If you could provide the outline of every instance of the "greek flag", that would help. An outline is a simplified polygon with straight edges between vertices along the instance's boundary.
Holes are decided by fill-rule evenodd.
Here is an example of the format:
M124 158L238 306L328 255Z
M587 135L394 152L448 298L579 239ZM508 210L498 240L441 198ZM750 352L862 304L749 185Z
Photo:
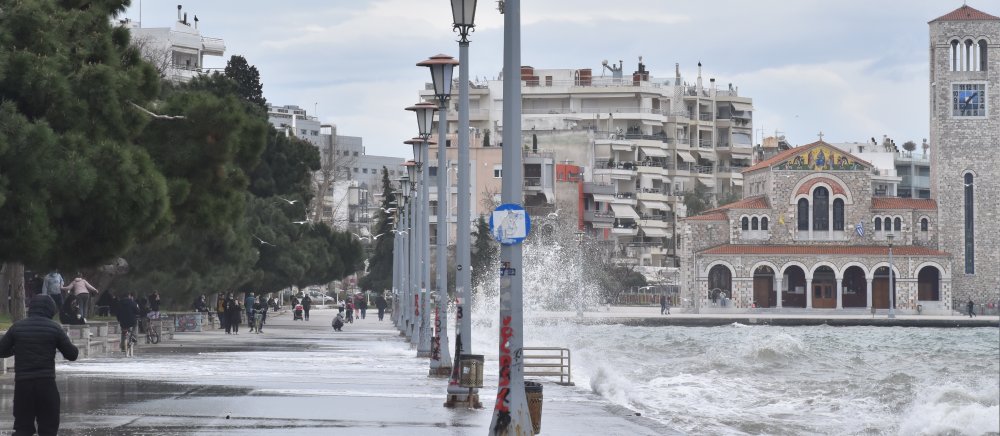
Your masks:
M859 222L855 227L855 230L858 236L863 237L864 237L865 231L864 229L863 222Z

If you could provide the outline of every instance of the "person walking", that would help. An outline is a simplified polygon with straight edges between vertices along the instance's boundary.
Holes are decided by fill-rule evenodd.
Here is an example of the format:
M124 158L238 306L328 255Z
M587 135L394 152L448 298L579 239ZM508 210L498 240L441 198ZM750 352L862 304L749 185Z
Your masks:
M227 329L228 334L228 324L225 316L226 314L225 310L226 308L226 298L223 292L219 292L217 296L216 310L220 324L220 329Z
M340 300L338 303L338 314L343 314L345 310L345 300Z
M349 323L353 323L354 317L354 310L355 310L353 302L351 300L347 300L346 303L346 322Z
M664 315L667 311L667 307L666 296L661 294L660 299L660 303L661 315Z
M367 305L368 307L367 299L363 296L362 296L359 303L360 307L360 311L361 319L365 319L366 317Z
M363 298L360 293L354 296L353 300L354 314L354 318L356 319L360 319L360 303Z
M312 301L308 294L303 296L301 301L302 307L303 305L304 319L305 321L309 321L309 317L311 306Z
M968 302L967 303L967 311L970 318L974 317L975 316L974 311L975 304L971 298L970 298Z
M130 292L118 299L118 306L116 309L116 316L120 329L120 350L123 354L126 350L127 332L131 332L133 337L137 337L137 328L140 309L135 299L134 293Z
M266 323L268 308L268 302L264 298L263 294L261 294L258 299L261 309L261 313L262 317L260 327L259 325L256 332L261 333L262 326Z
M14 323L0 340L0 358L15 356L15 383L13 403L14 435L33 435L37 431L40 436L57 435L59 428L61 399L55 380L55 353L57 349L67 361L76 361L80 352L71 342L67 334L58 323L52 320L56 312L55 302L47 294L31 297L27 317Z
M223 317L225 326L226 334L232 334L233 328L233 319L232 314L236 305L232 293L228 293L224 299L224 303Z
M244 299L243 304L247 317L248 326L252 327L254 320L253 310L253 306L256 300L255 296L253 292L248 292Z
M387 305L388 305L386 300L382 294L381 294L376 297L375 304L378 311L378 320L383 322L383 319Z
M64 280L58 270L52 270L45 276L42 289L42 294L50 296L53 300L57 308L61 307L63 302L62 291L64 284L65 286Z
M97 289L92 286L88 281L84 279L81 272L77 272L73 281L60 289L66 290L75 295L79 304L81 316L85 324L88 313L89 300L91 292L97 292Z
M238 335L240 325L242 321L241 318L244 310L240 302L234 298L229 298L230 305L227 311L227 319L231 328L232 334Z

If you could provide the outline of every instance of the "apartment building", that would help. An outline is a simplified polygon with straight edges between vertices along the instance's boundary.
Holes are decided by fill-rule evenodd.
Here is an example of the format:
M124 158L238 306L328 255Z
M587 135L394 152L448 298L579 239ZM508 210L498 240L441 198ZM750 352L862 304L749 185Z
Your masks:
M274 105L268 104L268 121L279 131L311 143L319 149L322 169L313 174L314 192L326 194L316 196L323 199L312 205L309 217L320 222L324 222L340 230L347 230L360 234L366 234L374 224L375 211L380 207L378 196L382 190L381 170L385 166L391 179L402 175L404 159L395 157L371 155L367 154L361 137L341 135L337 134L337 126L333 124L324 124L315 116L309 115L306 110L296 105Z
M144 58L152 64L168 80L175 82L186 82L198 75L207 72L204 67L205 56L223 56L226 49L224 39L203 36L198 28L199 20L196 14L189 21L187 13L182 11L182 5L177 5L177 20L172 27L142 27L141 23L129 20L121 20L119 24L129 29L133 43L139 48Z
M643 266L676 266L673 239L676 213L685 214L682 194L693 190L697 181L707 186L712 196L741 196L743 183L741 170L752 165L753 100L740 94L731 83L721 87L713 77L704 81L700 62L694 80L684 80L677 64L672 78L654 78L641 59L631 76L623 75L623 63L604 63L599 77L590 69L538 69L528 66L521 67L523 144L525 148L525 203L528 208L546 205L548 211L573 214L577 227L606 242L618 261ZM497 144L502 134L502 81L486 79L471 83L469 112L473 148ZM554 169L556 165L578 166L579 194L569 199L557 197L558 181ZM447 115L449 134L457 131L457 85ZM424 100L433 100L433 89L429 84L420 93ZM528 168L539 159L538 173ZM487 187L476 185L472 192L482 192Z

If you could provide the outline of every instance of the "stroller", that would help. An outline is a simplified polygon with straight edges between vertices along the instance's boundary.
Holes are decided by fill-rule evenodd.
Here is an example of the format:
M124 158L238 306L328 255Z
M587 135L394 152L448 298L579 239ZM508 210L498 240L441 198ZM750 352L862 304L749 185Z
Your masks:
M294 308L293 313L293 320L303 320L303 307L301 304L297 304Z

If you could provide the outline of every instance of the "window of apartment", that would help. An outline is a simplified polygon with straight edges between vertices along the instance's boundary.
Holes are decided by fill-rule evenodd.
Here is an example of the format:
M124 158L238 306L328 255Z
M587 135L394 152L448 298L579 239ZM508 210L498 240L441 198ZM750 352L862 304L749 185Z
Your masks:
M305 129L300 129L300 133L303 135L306 135L307 134L307 130Z
M431 177L436 177L437 175L437 167L435 166L430 166L432 167L428 167L428 176Z
M358 173L359 171L360 170L356 167L354 167L353 170L354 173Z
M343 153L344 156L349 156L350 152L346 150Z
M982 117L986 115L986 95L984 82L976 84L953 84L953 116L958 117Z
M363 168L362 171L362 173L367 174L369 173L367 172L369 172L367 168Z
M319 131L315 130L312 130L310 135L317 136L319 135Z
M974 176L970 173L965 173L964 178L964 241L965 274L975 274L974 261L974 190Z
M498 165L495 165L493 169L493 174L494 178L502 178L502 166Z

